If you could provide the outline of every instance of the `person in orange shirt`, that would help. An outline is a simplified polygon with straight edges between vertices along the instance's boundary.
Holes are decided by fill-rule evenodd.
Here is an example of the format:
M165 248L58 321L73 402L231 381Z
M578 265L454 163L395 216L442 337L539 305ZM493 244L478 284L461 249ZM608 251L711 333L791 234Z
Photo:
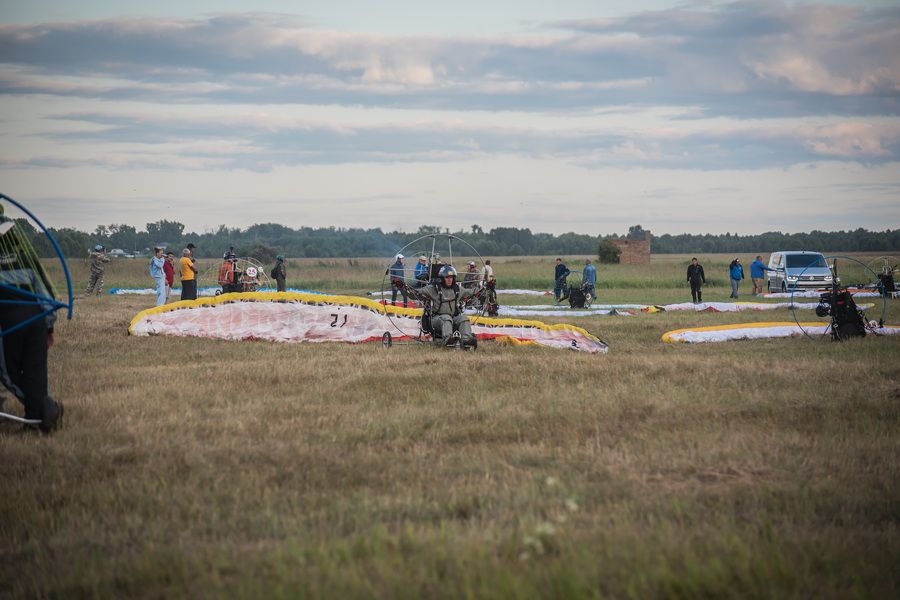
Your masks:
M182 253L182 256L179 262L182 288L181 293L181 300L195 300L197 297L197 284L196 280L197 270L194 260L191 255L191 250L185 248Z

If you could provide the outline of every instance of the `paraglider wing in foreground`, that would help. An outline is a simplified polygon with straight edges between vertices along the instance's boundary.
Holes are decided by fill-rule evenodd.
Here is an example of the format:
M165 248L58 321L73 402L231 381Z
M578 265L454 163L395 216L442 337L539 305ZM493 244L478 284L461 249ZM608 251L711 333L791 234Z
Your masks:
M256 292L239 294L225 294L212 298L178 302L149 309L138 314L132 321L129 332L134 335L167 335L205 337L232 340L262 340L288 342L342 342L357 343L381 340L384 333L389 331L397 339L415 339L420 333L421 310L382 305L366 298L317 294ZM478 339L496 339L513 343L524 343L594 353L607 352L606 344L580 327L565 324L549 325L537 321L472 317L472 329Z

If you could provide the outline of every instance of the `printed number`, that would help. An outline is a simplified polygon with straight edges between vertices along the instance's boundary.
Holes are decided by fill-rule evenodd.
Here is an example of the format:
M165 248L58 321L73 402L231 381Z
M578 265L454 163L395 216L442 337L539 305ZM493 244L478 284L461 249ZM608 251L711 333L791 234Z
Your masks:
M340 315L335 313L329 315L334 318L330 324L331 327L338 327L337 325ZM345 314L341 323L339 327L343 327L347 324L348 320L348 315Z

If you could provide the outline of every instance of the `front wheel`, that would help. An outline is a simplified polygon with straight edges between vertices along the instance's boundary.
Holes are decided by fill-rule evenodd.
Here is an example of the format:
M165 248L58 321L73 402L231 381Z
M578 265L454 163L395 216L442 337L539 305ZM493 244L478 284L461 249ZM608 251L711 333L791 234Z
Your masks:
M787 287L785 282L782 282L781 287L782 294L783 293L787 293Z

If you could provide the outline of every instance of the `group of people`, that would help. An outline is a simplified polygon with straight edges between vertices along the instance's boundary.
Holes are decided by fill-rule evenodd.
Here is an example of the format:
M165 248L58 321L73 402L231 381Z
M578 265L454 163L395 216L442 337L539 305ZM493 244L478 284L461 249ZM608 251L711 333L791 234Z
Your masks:
M420 255L413 270L413 286L408 286L406 280L405 256L398 253L386 273L389 278L391 286L391 303L396 305L398 296L402 298L403 306L407 307L409 303L409 289L420 289L429 284L439 283L443 279L441 272L446 265L439 254L433 254L429 262L427 255ZM477 289L495 282L495 278L491 260L485 260L483 268L479 270L475 261L468 261L467 269L461 284L464 289ZM454 268L454 282L456 277L456 272Z
M561 258L556 259L554 278L554 295L557 302L565 299L565 292L568 288L568 277L572 274ZM586 259L584 267L582 271L582 289L585 293L589 293L593 296L596 296L597 271L591 259Z
M149 273L155 282L156 298L156 307L165 304L170 294L174 284L175 268L175 252L169 251L164 253L164 249L157 246L154 250L154 254L149 263ZM189 243L182 251L182 255L178 263L181 281L181 300L192 300L197 298L197 277L198 271L194 254L196 247L193 243Z
M691 287L692 301L697 304L702 302L702 293L701 286L706 283L704 270L695 256L687 269L687 280ZM761 255L757 255L750 267L753 289L751 293L755 296L761 294L767 289L766 280L766 271L775 271L762 262ZM736 257L729 265L728 269L731 288L730 298L734 299L738 298L740 282L746 277L740 259Z

